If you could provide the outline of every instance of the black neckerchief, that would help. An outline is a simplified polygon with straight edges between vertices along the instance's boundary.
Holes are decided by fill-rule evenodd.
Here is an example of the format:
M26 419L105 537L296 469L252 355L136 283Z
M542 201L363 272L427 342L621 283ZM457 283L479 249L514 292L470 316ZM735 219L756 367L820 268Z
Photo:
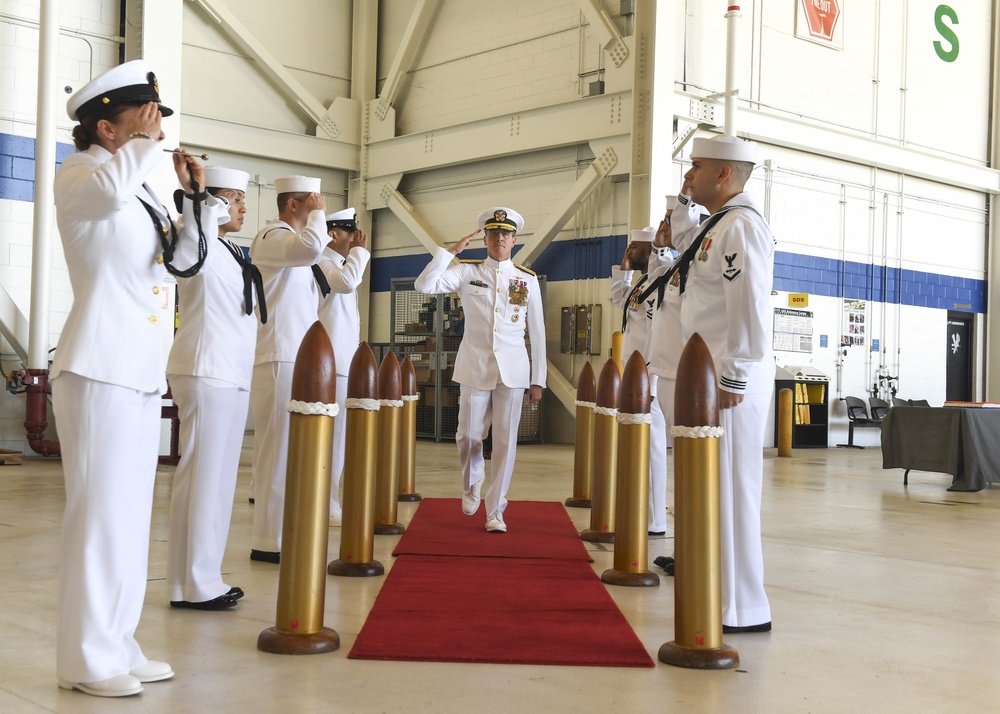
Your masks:
M625 304L623 309L622 324L621 332L624 334L626 331L630 307L633 297L637 296L642 286L648 277L648 274L643 274L641 278L631 290L626 298Z
M241 250L234 244L220 236L218 239L228 250L240 267L243 279L244 301L245 314L250 315L253 311L253 292L255 289L261 324L267 324L267 311L262 278L259 268L248 261Z
M329 283L325 275L317 263L310 266L318 287L321 293L322 298L326 298L331 291ZM264 240L269 233L278 228L273 228L264 233L261 240Z
M136 196L149 215L155 227L163 252L164 265L168 272L177 277L189 278L197 274L204 263L207 253L207 242L201 224L201 203L202 197L196 182L192 182L192 189L194 193L194 215L198 231L198 258L193 265L185 269L176 268L173 264L173 259L178 239L176 227L168 212L167 217L169 228L163 225L158 214L154 208L140 197ZM143 184L149 194L153 195L147 186ZM169 232L170 238L166 238Z
M655 279L639 297L639 301L645 301L655 290L657 294L657 310L661 306L667 284L673 278L675 274L680 273L680 293L685 292L687 277L690 267L698 252L706 235L729 211L744 206L733 206L723 209L710 217L703 225L702 230L692 244L668 270Z

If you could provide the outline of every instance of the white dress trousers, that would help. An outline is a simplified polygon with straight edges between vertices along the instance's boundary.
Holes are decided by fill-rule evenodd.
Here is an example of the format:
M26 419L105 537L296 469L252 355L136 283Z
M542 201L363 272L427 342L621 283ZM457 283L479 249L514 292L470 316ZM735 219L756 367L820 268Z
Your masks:
M287 409L290 397L294 362L267 362L254 366L251 396L255 421L254 444L254 476L255 502L251 545L251 549L269 552L280 552L282 536L290 415Z
M463 471L463 483L465 490L469 490L471 485L482 481L485 476L485 463L483 455L483 441L492 423L504 424L503 428L494 428L491 461L491 477L489 486L483 498L487 516L497 512L503 513L508 503L506 496L512 477L516 457L517 435L520 420L524 388L510 388L499 382L492 391L461 385L456 440Z
M182 458L175 472L171 493L167 585L170 601L202 602L226 594L231 587L222 580L221 569L229 532L239 463L249 402L249 392L225 381L205 377L171 376L170 382L173 399L177 406L180 423L179 447Z
M159 392L143 392L90 379L65 371L52 384L54 414L58 423L66 491L66 505L62 534L62 549L57 636L57 676L72 682L99 682L145 665L147 660L135 638L146 590L151 511L159 442L161 401Z

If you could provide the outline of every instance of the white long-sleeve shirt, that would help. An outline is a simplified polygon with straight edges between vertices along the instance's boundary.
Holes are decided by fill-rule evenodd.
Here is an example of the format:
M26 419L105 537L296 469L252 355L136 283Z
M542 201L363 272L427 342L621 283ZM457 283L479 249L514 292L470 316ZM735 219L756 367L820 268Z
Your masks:
M352 247L345 258L328 246L324 250L318 263L330 286L331 292L326 298L321 298L318 309L319 318L329 334L334 351L336 374L348 377L350 365L360 341L360 316L358 306L357 290L362 281L365 269L370 259L369 251L359 246Z
M416 290L425 294L458 293L465 317L464 335L456 358L453 378L455 382L479 389L494 389L498 380L510 388L527 388L532 385L545 386L547 373L544 315L538 281L534 274L508 260L500 262L491 259L463 262L448 268L454 255L441 247L414 282ZM524 339L526 329L530 339L531 351L530 367Z

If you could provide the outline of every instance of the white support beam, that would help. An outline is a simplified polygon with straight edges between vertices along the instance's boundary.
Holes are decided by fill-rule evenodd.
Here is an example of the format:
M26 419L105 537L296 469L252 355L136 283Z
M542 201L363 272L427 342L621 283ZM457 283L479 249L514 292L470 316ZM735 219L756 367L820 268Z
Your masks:
M275 84L279 91L296 103L317 126L317 133L333 139L341 138L347 128L336 117L342 113L338 111L330 111L290 73L221 0L190 0L195 4L201 7L208 16L219 25L224 34L254 60L262 73ZM356 143L356 136L342 137Z
M740 135L757 141L891 171L940 183L993 194L1000 193L1000 171L971 161L941 156L914 146L908 146L865 137L851 132L812 123L799 119L742 107L738 108L736 124Z
M629 186L628 229L639 229L651 224L651 185L653 138L655 127L653 121L653 109L656 10L655 0L637 0L636 4L633 64L633 102Z
M615 66L621 66L629 56L628 47L610 17L603 8L600 0L578 0L581 9L591 25L594 32Z
M440 0L418 0L398 48L374 109L375 117L381 121L386 119L389 108L393 106L397 95L418 51L422 48L429 27L440 4Z
M599 151L595 151L596 157L570 189L550 213L540 228L525 242L523 247L516 255L518 263L530 266L558 234L570 218L575 215L583 202L599 185L617 163L617 157L612 147L606 147Z
M392 184L384 183L380 191L381 199L389 209L413 234L429 253L434 254L439 247L443 247L432 235L430 231L425 225L418 214Z
M27 365L28 359L29 329L29 323L27 319L17 306L4 287L0 284L0 334L4 337L21 360ZM48 356L46 351L46 361ZM43 368L47 368L47 364Z
M566 378L553 363L550 359L547 363L547 373L546 384L547 388L559 401L575 420L576 414L576 389Z
M372 142L369 155L369 174L371 178L422 171L548 149L610 140L616 137L628 138L632 127L632 110L631 91L616 94L587 98L568 103L530 110L512 115L505 115L426 132Z
M356 172L359 168L359 148L353 144L286 132L277 131L231 123L198 116L184 115L183 120L183 142L186 147L202 147L209 150L218 149L236 154L276 159L290 162Z

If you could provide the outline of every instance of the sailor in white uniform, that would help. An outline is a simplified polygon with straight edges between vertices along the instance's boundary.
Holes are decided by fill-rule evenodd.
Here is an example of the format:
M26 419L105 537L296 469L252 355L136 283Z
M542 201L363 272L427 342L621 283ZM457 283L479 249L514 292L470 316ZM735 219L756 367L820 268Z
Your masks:
M217 610L233 607L244 592L223 582L221 571L228 534L248 407L258 320L253 306L261 304L261 319L266 319L260 271L245 258L242 249L225 236L242 228L246 211L245 197L249 176L248 172L209 165L204 172L210 194L227 200L228 208L218 211L218 239L210 241L204 265L196 276L179 279L178 292L180 322L167 364L167 375L180 420L180 460L172 482L168 541L167 586L171 607Z
M701 334L711 352L719 381L720 424L725 431L720 440L720 495L722 615L724 633L770 631L771 612L765 591L760 521L764 431L774 383L775 370L772 349L772 312L771 297L775 243L771 232L752 197L743 190L757 157L757 145L725 134L709 139L694 138L691 169L685 174L694 201L706 207L711 214L688 251L694 251L686 278L680 275L682 338L686 341L695 331Z
M147 62L138 59L118 66L92 80L69 98L67 108L78 152L66 158L56 176L54 186L57 221L75 297L51 369L53 404L59 432L67 502L63 521L56 666L60 687L109 698L141 693L142 683L168 679L175 673L167 662L148 660L135 638L145 595L154 480L158 458L161 398L166 389L161 319L166 268L177 274L191 274L198 268L199 245L195 201L210 215L215 199L201 193L205 178L201 167L190 155L173 154L174 167L184 192L185 226L179 233L168 212L144 182L163 159L161 119L174 113L160 104L156 78Z
M622 362L626 362L634 351L638 351L649 364L650 347L649 342L655 309L655 297L651 296L642 301L638 299L648 284L647 273L655 230L649 227L631 231L631 239L620 266L613 266L611 270L611 303L623 313L622 326L623 334ZM652 425L650 429L649 450L648 535L664 535L666 530L667 452L667 437L663 414L657 396L657 376L650 370L651 410ZM633 284L635 272L641 273L638 280Z
M329 285L330 293L319 303L319 318L329 334L333 346L336 368L336 399L342 416L334 420L333 449L331 473L330 522L335 527L342 524L342 507L340 489L345 459L346 414L345 407L349 369L360 340L360 319L357 292L370 259L367 234L358 227L356 209L348 208L326 215L326 225L329 242L323 252L318 263Z
M269 321L258 328L252 380L251 397L255 422L253 476L255 487L255 504L250 558L258 561L278 563L280 559L290 418L287 410L295 358L303 337L318 317L317 306L321 297L330 291L325 279L316 264L329 240L325 222L325 199L321 193L321 179L300 176L275 179L279 216L257 233L250 247L250 259L261 271Z
M649 372L656 380L657 389L656 400L662 416L667 446L673 445L669 432L674 420L674 398L676 386L676 369L683 346L680 324L680 294L678 286L671 283L669 270L675 265L679 248L688 246L696 235L700 220L706 209L695 204L685 195L667 196L667 211L656 232L649 261L647 286L638 299L653 305L653 313L648 340ZM668 575L674 575L674 561L672 556L659 556L653 562L662 567ZM654 530L651 520L650 531Z
M511 208L498 207L485 210L478 218L479 230L464 237L449 249L439 248L413 285L424 294L459 293L465 317L464 335L456 357L453 379L461 385L456 439L462 467L464 493L462 501L463 513L472 516L478 511L485 472L482 442L492 423L493 439L490 485L485 497L486 531L503 534L507 529L503 516L515 461L518 431L525 388L531 405L540 401L546 378L546 361L544 316L538 282L533 272L510 261L516 233L523 229L523 217ZM487 259L448 265L481 230L485 230ZM531 354L530 364L524 338L526 330L530 340Z

